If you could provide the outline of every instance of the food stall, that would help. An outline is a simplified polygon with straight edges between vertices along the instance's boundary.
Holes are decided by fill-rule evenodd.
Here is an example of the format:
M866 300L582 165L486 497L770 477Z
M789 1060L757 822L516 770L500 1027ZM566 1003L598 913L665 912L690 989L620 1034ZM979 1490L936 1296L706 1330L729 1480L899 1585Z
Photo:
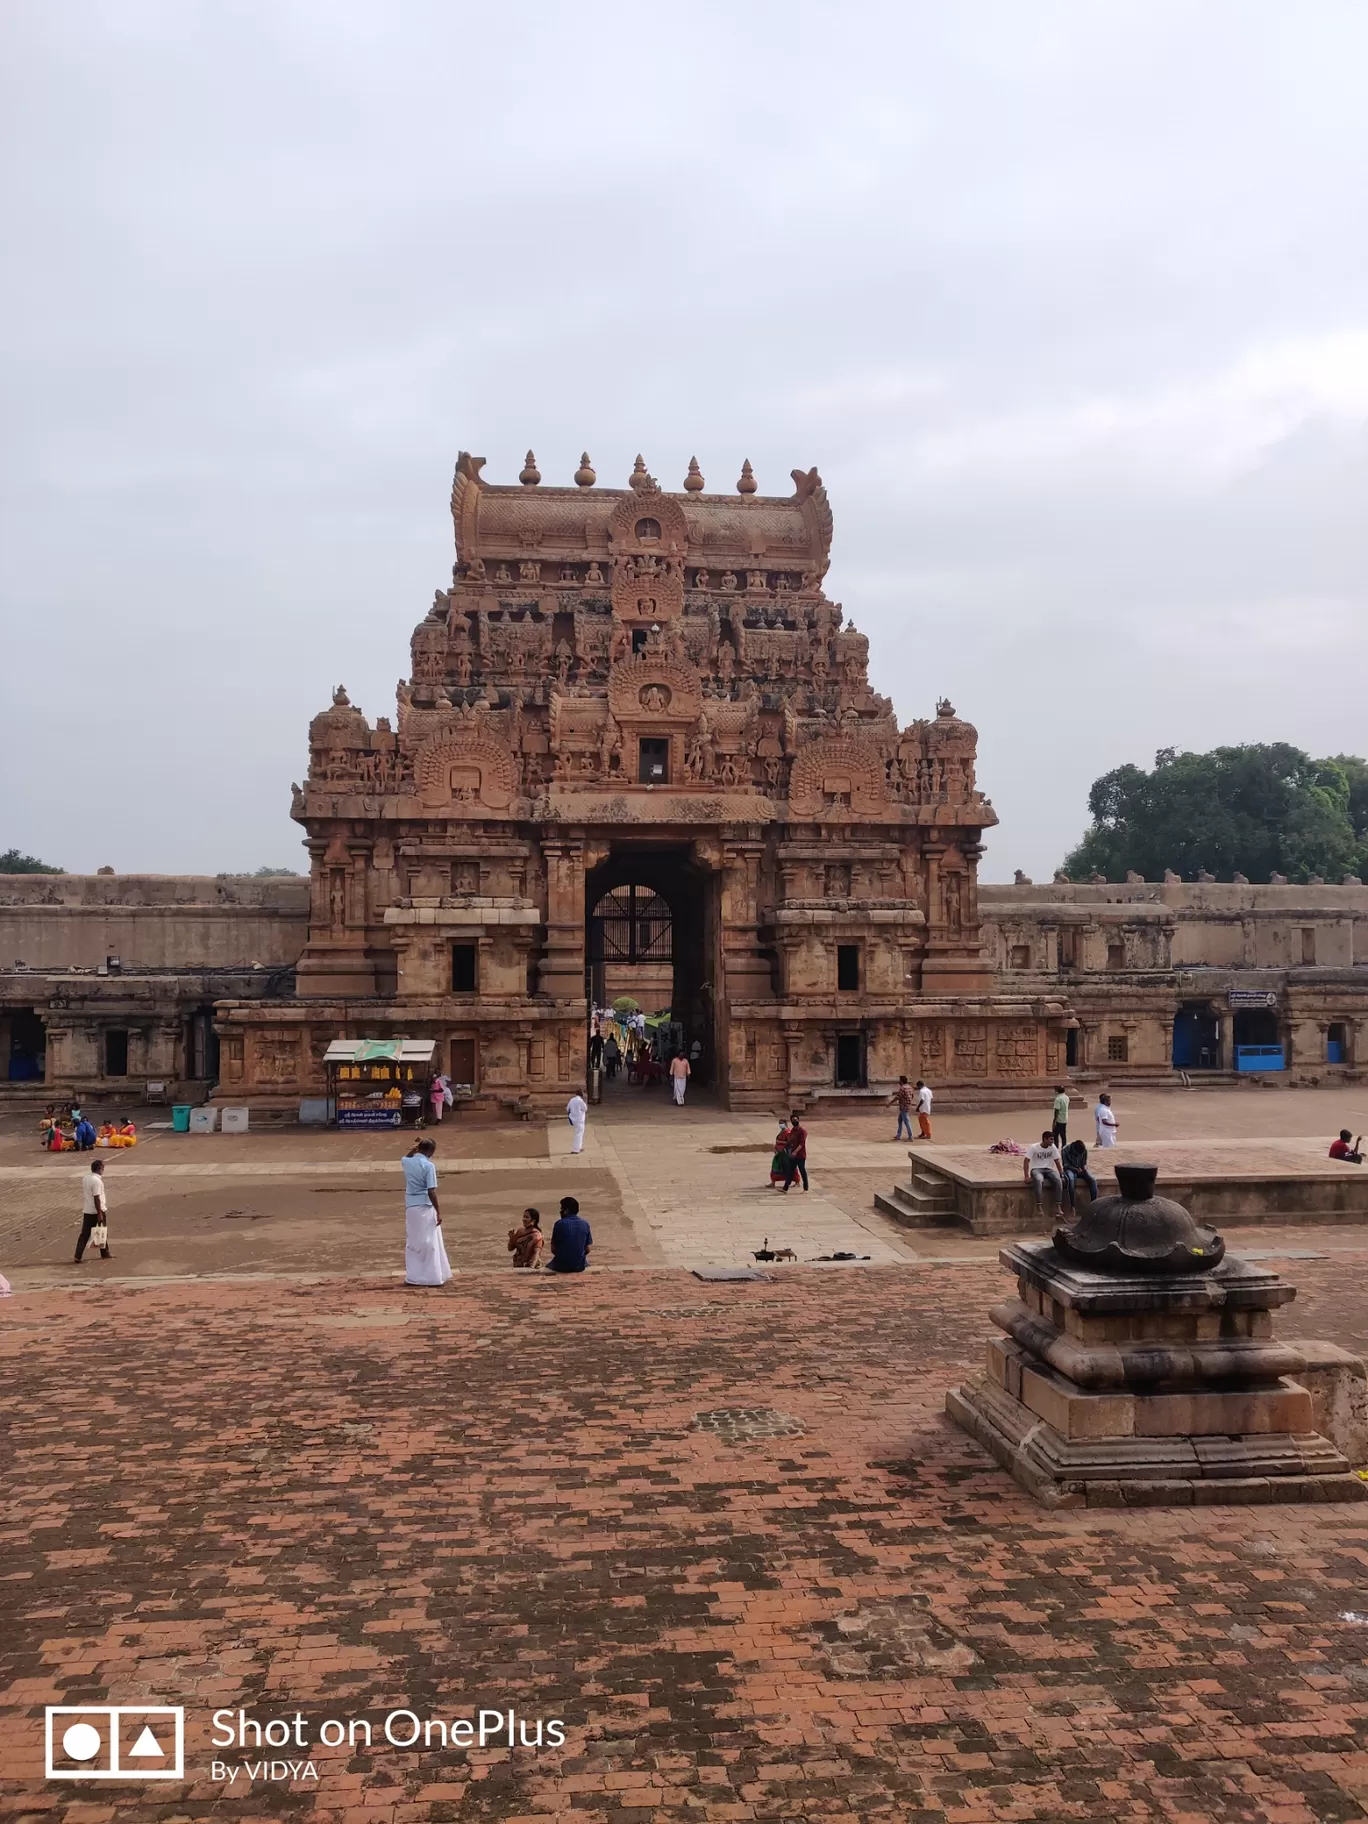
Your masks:
M433 1039L337 1039L330 1044L324 1056L329 1101L337 1128L358 1129L398 1128L406 1122L411 1125L421 1117L432 1074L436 1044Z

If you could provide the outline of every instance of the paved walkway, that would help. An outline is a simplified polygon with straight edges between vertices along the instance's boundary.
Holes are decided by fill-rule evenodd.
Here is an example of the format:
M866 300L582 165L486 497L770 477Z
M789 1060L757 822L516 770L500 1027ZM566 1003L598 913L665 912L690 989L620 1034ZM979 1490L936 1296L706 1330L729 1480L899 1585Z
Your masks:
M940 1416L946 1387L978 1367L987 1306L1006 1283L993 1267L788 1273L769 1284L702 1285L680 1271L464 1279L431 1296L376 1283L200 1284L21 1295L0 1306L7 1493L0 1533L0 1815L16 1824L196 1824L207 1819L318 1824L722 1824L723 1820L932 1824L1342 1824L1368 1807L1368 1524L1361 1509L1239 1509L1095 1516L1045 1515ZM43 1705L184 1705L187 1780L158 1787L48 1784L43 1777ZM566 1726L563 1749L387 1745L382 1719L401 1708L449 1725L484 1708ZM1304 1268L1312 1329L1348 1342L1363 1327L1360 1262ZM249 1727L300 1715L308 1746L281 1753L215 1745L212 1713L243 1710ZM370 1722L371 1745L317 1747L323 1719Z

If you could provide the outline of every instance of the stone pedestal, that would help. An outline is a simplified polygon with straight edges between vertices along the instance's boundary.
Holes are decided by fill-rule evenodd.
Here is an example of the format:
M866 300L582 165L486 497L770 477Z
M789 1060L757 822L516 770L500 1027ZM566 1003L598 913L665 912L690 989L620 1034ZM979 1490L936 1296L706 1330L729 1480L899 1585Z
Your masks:
M1018 1296L995 1307L990 1316L1003 1334L988 1343L986 1376L947 1395L947 1412L1036 1498L1051 1507L1110 1507L1361 1500L1368 1492L1339 1450L1316 1430L1312 1393L1295 1378L1314 1366L1308 1345L1274 1340L1272 1314L1296 1292L1268 1269L1228 1256L1209 1272L1099 1272L1072 1262L1051 1243L1025 1243L1003 1248L999 1260L1017 1277Z

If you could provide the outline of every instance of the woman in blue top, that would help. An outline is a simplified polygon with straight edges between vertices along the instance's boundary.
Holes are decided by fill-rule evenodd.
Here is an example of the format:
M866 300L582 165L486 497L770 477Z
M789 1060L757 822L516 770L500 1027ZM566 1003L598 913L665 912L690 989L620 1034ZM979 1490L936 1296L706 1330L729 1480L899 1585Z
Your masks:
M433 1159L435 1142L423 1138L401 1161L405 1182L406 1284L416 1286L441 1286L453 1276L444 1246L437 1192L437 1176Z

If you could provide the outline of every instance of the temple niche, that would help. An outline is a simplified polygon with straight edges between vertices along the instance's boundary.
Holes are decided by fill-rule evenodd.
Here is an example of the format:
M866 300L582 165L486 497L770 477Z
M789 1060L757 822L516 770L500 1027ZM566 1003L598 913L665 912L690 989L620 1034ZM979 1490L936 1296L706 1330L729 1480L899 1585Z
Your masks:
M311 725L309 772L292 806L312 856L310 928L292 1002L273 1008L270 1044L253 1036L261 1011L230 1002L219 1009L243 1096L314 1091L322 1049L335 1036L434 1037L451 1076L487 1107L556 1106L584 1076L588 1004L641 962L703 1054L703 1074L731 1107L875 1094L900 1075L1007 1088L1054 1077L1064 1060L1063 1006L998 998L980 944L977 879L982 834L997 818L975 782L976 732L947 701L905 727L868 681L868 641L824 593L833 517L818 471L793 470L791 495L762 496L747 462L733 494L710 494L694 462L679 494L664 492L639 457L624 489L600 488L586 456L569 487L544 486L531 454L516 485L486 482L483 458L460 454L451 495L457 562L411 639L411 676L398 685L395 713L372 724L341 687ZM649 938L631 909L650 902Z

